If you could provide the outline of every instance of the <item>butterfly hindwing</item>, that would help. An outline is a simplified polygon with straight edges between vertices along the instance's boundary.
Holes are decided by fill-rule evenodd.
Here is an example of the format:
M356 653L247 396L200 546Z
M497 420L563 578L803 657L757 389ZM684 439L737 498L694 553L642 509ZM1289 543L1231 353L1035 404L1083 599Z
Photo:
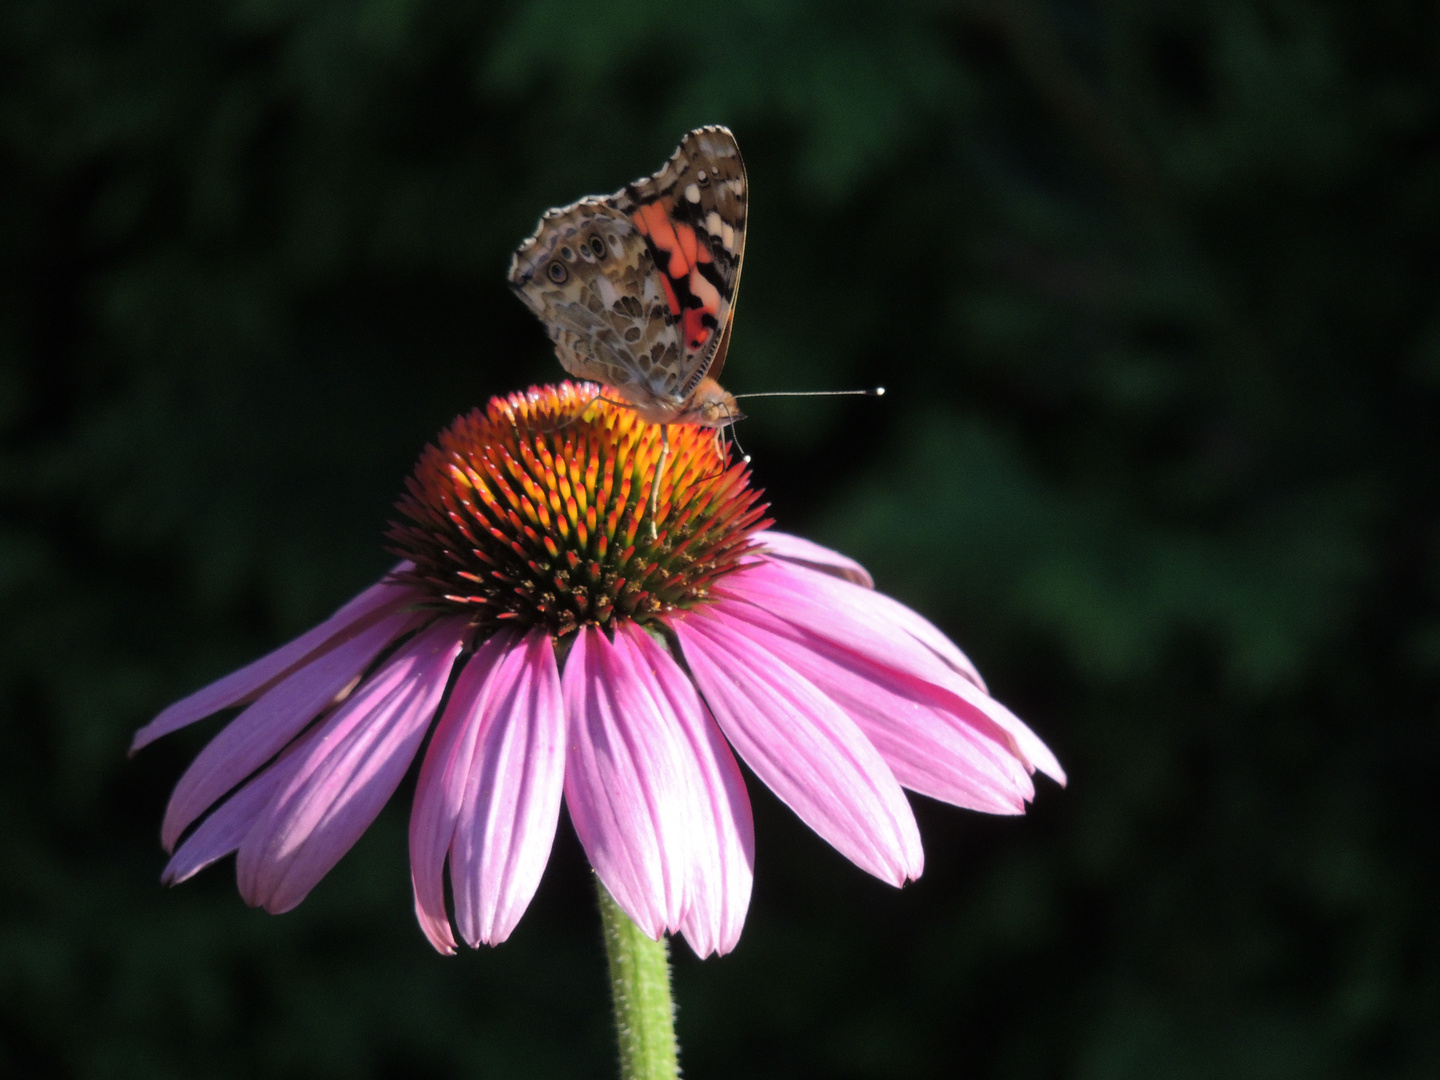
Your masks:
M657 364L679 365L679 336L647 243L627 216L600 199L588 199L546 214L536 235L517 252L511 271L512 285L548 329L563 367L576 377L609 384L622 391L649 382Z

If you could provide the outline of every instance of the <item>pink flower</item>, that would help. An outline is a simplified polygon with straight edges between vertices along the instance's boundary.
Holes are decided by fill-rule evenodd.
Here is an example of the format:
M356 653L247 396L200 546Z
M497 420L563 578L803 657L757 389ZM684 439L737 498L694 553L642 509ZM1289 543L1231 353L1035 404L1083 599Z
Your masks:
M679 930L701 957L736 946L750 898L755 846L750 804L732 749L811 828L864 870L897 886L922 873L923 849L903 787L971 810L1018 815L1032 796L1035 768L1064 783L1059 763L1034 733L991 697L969 660L930 622L878 592L861 566L808 540L770 531L746 472L702 429L672 427L672 455L662 480L654 541L645 526L659 430L594 397L594 389L563 384L500 400L459 420L422 456L389 538L406 561L310 632L166 709L136 734L133 749L223 709L244 705L182 775L164 817L165 883L176 883L234 851L242 898L273 913L294 908L357 840L397 788L431 726L409 825L415 908L424 933L441 952L456 948L443 882L448 860L455 928L470 946L505 940L536 893L564 803L594 870L621 907L651 937Z

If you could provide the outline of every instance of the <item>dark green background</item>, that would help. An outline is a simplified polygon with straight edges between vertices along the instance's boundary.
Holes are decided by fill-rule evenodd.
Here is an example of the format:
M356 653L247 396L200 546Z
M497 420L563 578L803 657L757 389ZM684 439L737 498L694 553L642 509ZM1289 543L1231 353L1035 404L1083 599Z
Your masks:
M307 627L380 573L388 507L423 442L461 409L560 373L536 323L504 286L508 256L545 208L653 171L688 127L722 121L737 131L754 188L745 285L725 382L734 392L886 384L883 401L759 401L740 433L781 526L838 546L950 632L1069 767L1069 791L1043 781L1031 816L997 820L914 799L927 848L925 877L897 893L845 863L754 782L758 843L755 901L738 951L702 964L678 948L679 1026L689 1078L1426 1077L1440 1073L1436 737L1440 581L1440 13L1434 3L1122 0L887 4L446 3L435 0L6 0L0 16L0 1073L29 1077L607 1077L613 1070L602 956L585 861L566 824L532 909L509 944L448 959L433 954L412 920L404 839L409 788L297 912L274 918L244 908L227 864L164 892L157 828L168 789L214 724L125 759L130 732L166 703Z

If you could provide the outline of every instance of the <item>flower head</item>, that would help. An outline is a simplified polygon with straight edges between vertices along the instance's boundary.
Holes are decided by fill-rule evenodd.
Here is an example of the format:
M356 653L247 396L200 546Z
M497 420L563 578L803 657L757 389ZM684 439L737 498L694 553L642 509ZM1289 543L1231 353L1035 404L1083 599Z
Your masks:
M701 956L734 948L748 907L755 854L750 803L733 751L808 825L863 869L897 886L922 872L919 833L902 788L989 813L1023 813L1036 768L1062 782L1065 776L1044 743L989 694L974 667L939 630L910 609L878 593L860 565L805 540L772 531L746 471L706 429L674 425L653 528L646 518L661 432L589 387L564 384L509 396L459 419L421 457L389 535L401 565L307 634L166 709L135 735L134 748L224 708L246 706L200 753L175 788L162 825L170 884L235 851L241 896L275 913L295 907L358 839L396 789L429 732L410 821L410 853L417 918L436 949L456 948L443 882L448 862L455 928L470 946L505 940L530 902L550 853L562 799L595 872L626 913L652 937L679 930Z
M762 523L763 507L742 466L726 464L711 433L692 425L674 426L671 452L661 479L654 535L644 526L652 477L660 450L659 427L642 422L632 410L597 400L597 390L567 384L492 401L488 410L461 417L423 453L398 508L407 520L391 527L393 550L412 565L394 575L431 597L440 610L467 612L483 635L503 626L544 626L560 640L584 624L604 627L620 619L649 625L664 614L702 603L714 581L736 569Z

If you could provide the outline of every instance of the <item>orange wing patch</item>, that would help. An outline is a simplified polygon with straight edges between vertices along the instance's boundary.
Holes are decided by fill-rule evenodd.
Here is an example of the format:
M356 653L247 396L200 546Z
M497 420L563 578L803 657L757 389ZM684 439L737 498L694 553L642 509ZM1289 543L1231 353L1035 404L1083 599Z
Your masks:
M714 335L713 327L704 324L706 314L713 322L720 312L721 297L719 290L699 272L700 264L714 262L710 250L691 225L673 218L674 198L666 197L639 207L632 218L641 235L647 237L657 250L667 256L662 282L672 313L682 316L684 338L687 348L694 350L702 349ZM699 301L699 306L686 305L682 311L672 281L686 284L689 297Z

